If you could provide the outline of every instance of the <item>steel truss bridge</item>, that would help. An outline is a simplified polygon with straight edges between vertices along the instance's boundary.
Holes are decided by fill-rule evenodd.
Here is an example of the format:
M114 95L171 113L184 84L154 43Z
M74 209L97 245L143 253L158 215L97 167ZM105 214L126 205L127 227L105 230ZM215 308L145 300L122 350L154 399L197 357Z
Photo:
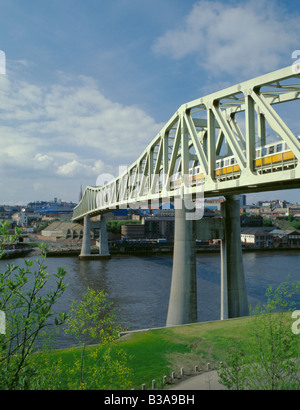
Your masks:
M151 201L157 202L178 197L184 198L189 195L195 199L200 192L209 197L294 188L300 188L300 144L298 136L290 128L300 128L300 121L289 108L290 102L300 100L300 66L293 65L250 80L184 104L175 113L151 142L137 160L120 175L102 187L87 187L81 200L73 212L73 220L81 220L86 216L95 216L116 209L130 207L137 203L147 204ZM293 124L289 127L278 112L277 107L283 107Z

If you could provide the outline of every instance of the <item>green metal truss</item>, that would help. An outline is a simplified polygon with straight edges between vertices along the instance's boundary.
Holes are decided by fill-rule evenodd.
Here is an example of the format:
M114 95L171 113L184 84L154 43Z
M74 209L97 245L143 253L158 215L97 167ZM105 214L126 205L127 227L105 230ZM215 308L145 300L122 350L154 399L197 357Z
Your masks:
M136 206L185 196L200 197L201 193L208 197L293 188L300 187L300 171L298 163L300 158L300 145L298 136L290 129L275 109L276 105L286 104L300 99L300 82L299 67L289 66L203 97L182 105L160 131L137 160L120 175L102 187L87 187L80 202L74 210L73 220L80 220L86 215L98 215L116 209ZM281 142L287 145L294 157L289 162L275 167L271 164L263 169L256 166L256 149L267 145L270 137L272 143ZM227 173L223 178L217 175L217 160L231 157L238 166L238 172ZM202 178L192 181L191 174L200 165Z

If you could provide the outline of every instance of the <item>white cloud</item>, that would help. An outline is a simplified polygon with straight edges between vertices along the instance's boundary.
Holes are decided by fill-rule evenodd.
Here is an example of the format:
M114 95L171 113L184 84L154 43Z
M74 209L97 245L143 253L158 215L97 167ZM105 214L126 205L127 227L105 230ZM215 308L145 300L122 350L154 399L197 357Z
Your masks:
M105 170L106 166L101 160L96 161L90 165L83 162L77 159L72 160L58 167L56 173L61 176L66 177L80 177L85 176L91 178L90 185L94 185L94 180L97 175ZM109 170L111 168L108 164Z
M83 179L93 186L99 174L106 172L110 173L121 163L130 164L138 158L163 125L156 123L154 119L138 107L121 105L106 98L99 90L96 83L93 79L81 76L75 78L64 76L62 82L48 86L39 86L19 79L20 73L16 76L12 73L6 76L0 76L0 90L2 97L0 101L0 173L7 181L14 176L19 183L26 178L32 182L32 189L42 186L41 180L48 180L44 187L55 186L59 179L66 179L66 185L71 178L79 183Z
M35 183L33 185L34 190L38 191L42 189L43 188L43 184L39 182Z
M177 25L175 29L167 32L161 37L157 39L152 49L156 53L166 55L174 59L181 59L191 55L196 56L197 63L215 75L220 74L251 76L277 69L292 63L290 55L296 46L300 31L298 21L299 13L292 16L285 13L280 3L276 1L272 2L265 0L255 0L248 2L225 2L201 0L196 3L181 25Z
M83 164L81 164L76 160L74 160L72 161L62 165L58 168L57 173L59 175L68 177L70 176L74 176L80 172L82 172L83 167L84 168Z
M34 158L34 164L37 169L41 169L48 168L52 163L53 165L53 157L52 157L47 154L43 154L37 153Z

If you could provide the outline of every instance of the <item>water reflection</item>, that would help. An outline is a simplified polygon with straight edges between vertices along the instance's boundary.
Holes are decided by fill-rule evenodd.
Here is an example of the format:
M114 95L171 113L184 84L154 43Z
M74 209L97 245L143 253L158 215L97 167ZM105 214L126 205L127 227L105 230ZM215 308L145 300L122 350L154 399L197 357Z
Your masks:
M125 326L130 329L139 329L164 326L166 321L172 272L172 256L162 256L140 257L130 256L126 257L114 257L110 260L96 261L82 261L75 257L47 258L48 272L55 273L60 266L65 267L67 271L65 282L69 284L67 290L55 307L56 311L68 311L72 300L81 300L83 294L90 287L96 290L104 290L117 308ZM265 300L265 291L270 284L275 287L286 280L287 276L291 274L292 280L300 280L300 252L282 252L278 253L260 252L243 254L246 283L249 304L254 305ZM198 321L216 320L220 319L220 254L197 254ZM71 339L61 335L58 339L59 347L67 347L70 343ZM0 270L3 271L7 261L0 260ZM24 266L23 259L16 259L14 264ZM55 277L48 282L50 287L55 287ZM36 260L36 256L30 259Z

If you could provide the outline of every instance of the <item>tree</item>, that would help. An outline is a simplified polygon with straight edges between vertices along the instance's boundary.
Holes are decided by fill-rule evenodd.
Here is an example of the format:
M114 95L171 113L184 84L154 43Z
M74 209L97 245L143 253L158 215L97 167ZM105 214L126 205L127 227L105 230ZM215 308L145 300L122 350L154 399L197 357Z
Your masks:
M263 218L263 227L271 227L273 226L273 222L268 218Z
M128 357L120 347L117 341L119 334L123 329L117 318L111 302L108 301L107 296L103 291L97 292L89 287L87 291L83 296L81 302L73 301L69 316L67 322L67 328L66 333L72 335L76 338L81 349L81 358L77 361L75 366L72 370L72 380L69 384L71 389L101 389L128 388L130 372L128 365ZM87 346L96 343L92 349Z
M292 227L296 229L300 229L300 220L293 220L291 223Z
M47 285L50 275L46 270L45 262L47 253L45 245L40 245L41 253L41 259L37 260L35 266L32 260L24 260L25 267L21 267L8 263L5 271L0 273L0 310L5 313L6 323L6 333L0 336L0 389L29 389L34 383L35 377L38 377L37 369L31 360L32 355L40 334L49 327L51 317L57 326L63 324L67 317L66 313L55 314L53 308L58 299L62 296L66 288L63 281L66 274L65 269L59 268L56 274L56 285L53 290L47 290ZM8 234L8 224L0 221L0 234L1 240L0 245L1 257L5 251L5 244L15 242L20 234L18 229L13 236Z
M300 281L293 284L286 282L274 289L270 287L266 291L267 303L262 306L258 306L253 310L250 322L250 331L248 343L243 344L239 341L230 342L231 346L227 349L226 361L219 371L220 380L223 385L232 390L278 390L299 389L300 385L297 373L299 370L299 337L292 333L290 320L291 316L289 312L292 310L293 306L289 301L294 294L299 291L300 285Z

